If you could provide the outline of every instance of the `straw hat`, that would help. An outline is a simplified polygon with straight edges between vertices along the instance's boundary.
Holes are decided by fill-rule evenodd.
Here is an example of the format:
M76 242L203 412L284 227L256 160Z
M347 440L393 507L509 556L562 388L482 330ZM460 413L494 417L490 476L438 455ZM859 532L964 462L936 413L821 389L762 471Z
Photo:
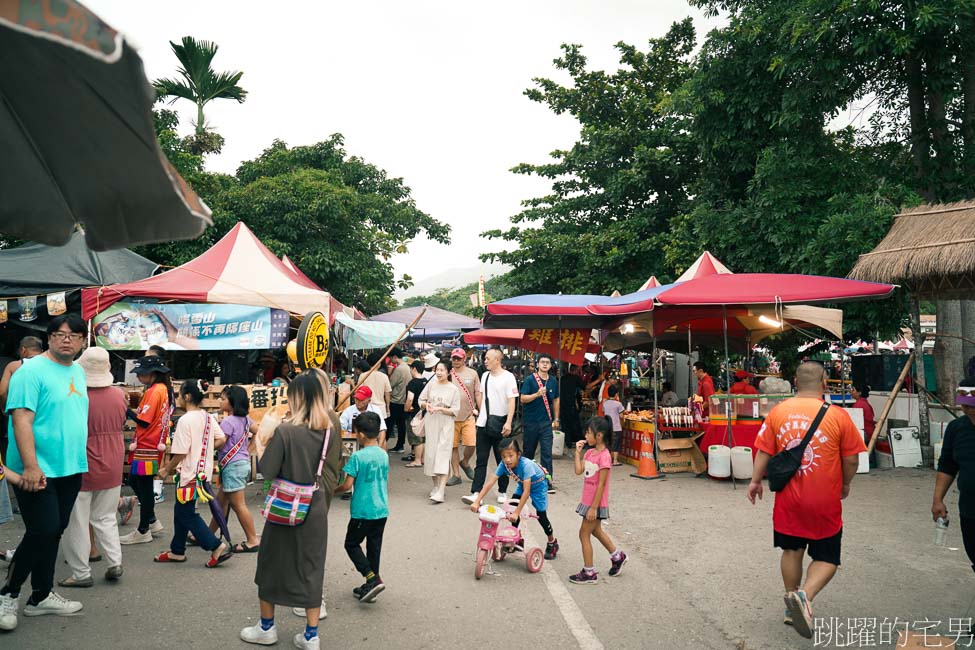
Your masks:
M114 383L109 356L108 352L104 348L96 347L88 347L79 358L78 362L85 372L87 386L90 388L100 388L110 386Z

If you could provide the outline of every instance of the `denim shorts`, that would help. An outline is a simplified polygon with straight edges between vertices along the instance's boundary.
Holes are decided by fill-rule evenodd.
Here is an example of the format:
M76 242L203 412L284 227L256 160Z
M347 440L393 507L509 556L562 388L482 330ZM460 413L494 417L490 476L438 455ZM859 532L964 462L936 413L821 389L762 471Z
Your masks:
M230 463L222 469L220 474L222 490L226 493L239 491L245 488L250 477L251 464L249 460L238 460Z

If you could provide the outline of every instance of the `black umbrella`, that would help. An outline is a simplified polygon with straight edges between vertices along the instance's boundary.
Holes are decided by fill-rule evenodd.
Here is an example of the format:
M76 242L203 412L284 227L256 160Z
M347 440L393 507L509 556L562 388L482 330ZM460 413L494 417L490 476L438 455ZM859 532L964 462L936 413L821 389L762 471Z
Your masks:
M118 33L82 5L71 0L0 0L0 230L5 235L56 246L65 244L78 223L83 226L89 247L98 251L154 242L199 237L210 221L210 211L167 161L156 141L151 112L154 93L145 76L141 60Z

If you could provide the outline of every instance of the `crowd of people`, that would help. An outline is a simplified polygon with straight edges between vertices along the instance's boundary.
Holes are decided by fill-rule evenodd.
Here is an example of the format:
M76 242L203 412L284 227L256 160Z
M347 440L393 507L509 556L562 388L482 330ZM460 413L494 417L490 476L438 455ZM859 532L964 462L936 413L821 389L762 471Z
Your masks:
M184 563L191 544L205 550L205 568L218 568L238 553L255 553L259 621L239 631L242 641L266 645L278 642L275 611L279 605L304 618L306 628L292 639L297 648L319 648L318 624L325 615L325 570L329 511L333 495L350 495L350 515L343 547L364 583L352 591L359 601L373 603L386 588L379 569L388 512L389 454L396 453L431 477L430 503L444 504L447 487L472 482L462 500L477 512L493 489L499 502L513 505L508 518L518 527L530 501L546 540L544 558L556 561L560 548L550 516L550 495L556 492L553 439L568 411L577 419L580 393L596 388L601 412L580 425L580 437L574 441L574 471L584 479L578 506L583 567L568 579L575 584L598 583L592 538L609 553L609 576L619 576L628 558L601 526L608 517L612 467L618 464L621 406L618 383L610 376L584 377L574 368L561 381L553 375L553 359L542 353L520 382L505 366L501 349L486 351L483 372L474 371L464 348L451 349L448 360L433 355L411 362L395 349L383 373L366 366L346 408L327 373L314 369L299 373L287 384L288 416L267 433L250 420L247 393L237 385L223 388L219 419L202 407L209 387L204 380L186 379L174 391L168 367L156 353L137 360L135 374L146 389L135 411L113 381L108 354L102 348L84 348L88 325L71 313L50 320L46 350L31 338L21 343L21 361L5 370L0 398L11 421L6 464L0 463L0 509L12 485L26 531L18 548L3 554L9 569L0 591L0 631L17 628L22 586L31 578L23 616L70 615L84 607L52 590L59 545L72 573L57 584L80 589L94 585L91 562L106 559L105 581L118 581L123 575L122 545L149 543L166 533L153 493L152 479L172 480L175 494L169 547L152 558L159 563ZM804 637L812 636L812 606L841 564L842 500L850 494L864 440L845 410L823 402L828 376L820 363L806 362L796 372L797 395L771 410L756 440L757 454L747 496L753 503L764 496L763 477L778 480L787 456L796 463L778 485L773 514L773 544L780 549L786 622ZM946 429L932 507L933 518L947 520L946 491L959 478L961 527L966 549L975 570L975 377L963 379L955 400L964 413ZM263 531L259 536L242 494L250 476L249 441L264 435L257 447L259 468L268 482ZM119 535L118 515L131 511L131 502L121 495L124 464L139 507L138 524L128 535ZM237 516L245 539L231 547L226 518L231 512ZM128 418L136 423L132 444L125 450L122 429ZM352 432L357 442L355 453L345 453L341 433ZM698 369L699 391L707 389L707 369ZM209 524L198 511L199 504L211 504ZM220 471L219 491L211 485L217 466ZM869 388L860 386L854 396L865 400ZM521 431L516 431L515 414L521 405ZM487 477L491 455L498 467Z

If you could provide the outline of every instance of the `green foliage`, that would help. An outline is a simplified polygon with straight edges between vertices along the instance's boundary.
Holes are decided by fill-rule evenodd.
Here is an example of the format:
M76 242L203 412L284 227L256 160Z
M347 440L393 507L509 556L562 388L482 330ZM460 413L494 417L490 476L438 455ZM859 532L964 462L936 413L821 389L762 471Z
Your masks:
M554 292L607 294L615 290L635 290L650 274L666 274L659 252L670 219L688 208L688 187L699 169L688 117L673 110L672 99L691 75L690 55L695 44L692 22L688 19L673 26L665 37L651 40L647 53L619 42L621 68L612 74L588 70L579 45L565 45L554 67L571 75L572 84L564 87L548 79L535 79L536 87L525 92L531 100L548 105L556 114L569 113L581 123L580 138L570 150L553 152L554 163L535 165L523 164L512 169L516 173L537 175L552 181L552 194L523 202L526 210L512 218L514 228L487 232L485 236L518 245L513 249L483 256L487 260L496 259L516 267L508 276L517 293Z
M434 294L425 296L417 296L405 299L402 304L402 308L428 305L456 313L461 313L472 317L479 318L483 316L483 308L471 304L470 296L478 294L478 283L476 282L462 287L453 289L445 288L438 289ZM511 288L508 283L507 274L485 280L485 299L486 303L505 299L512 296Z
M215 43L208 41L198 41L190 36L184 36L180 43L170 42L171 47L180 64L178 69L179 79L162 78L153 82L158 98L170 98L170 104L181 98L192 102L198 107L194 134L185 139L185 146L192 154L219 153L225 140L207 127L204 114L205 105L216 99L233 99L240 103L245 101L247 93L239 84L243 71L219 72L213 70L212 61L218 49Z
M213 210L214 225L198 239L144 247L139 252L164 265L177 266L207 251L240 220L244 222L276 256L287 255L306 275L345 304L357 306L367 313L379 313L396 307L391 295L397 287L409 287L409 277L396 282L390 260L393 253L402 252L410 241L421 234L445 244L449 239L450 227L419 211L402 179L389 177L386 172L356 157L346 156L341 135L333 135L328 141L309 146L291 148L277 140L256 159L242 163L235 176L205 173L199 158L181 148L181 142L168 140L168 155L176 156L191 183ZM173 128L175 123L159 118L156 123ZM160 141L168 137L164 128Z
M899 209L927 200L955 200L975 195L975 0L935 0L850 2L846 0L695 0L692 4L729 15L728 26L712 31L693 60L694 33L688 20L675 24L663 38L651 40L646 54L620 43L621 69L613 74L589 70L578 46L566 46L554 66L572 77L567 87L542 79L526 94L559 114L568 112L580 121L579 140L567 151L555 151L552 164L516 166L516 173L533 173L553 181L551 194L526 201L509 230L484 233L513 246L488 256L512 264L511 280L515 293L543 292L602 293L632 290L652 273L663 281L674 278L708 249L735 271L800 273L846 276L858 257L879 243ZM884 302L844 305L846 331L851 338L894 334L906 311L905 295ZM829 124L856 101L870 117L838 131Z

